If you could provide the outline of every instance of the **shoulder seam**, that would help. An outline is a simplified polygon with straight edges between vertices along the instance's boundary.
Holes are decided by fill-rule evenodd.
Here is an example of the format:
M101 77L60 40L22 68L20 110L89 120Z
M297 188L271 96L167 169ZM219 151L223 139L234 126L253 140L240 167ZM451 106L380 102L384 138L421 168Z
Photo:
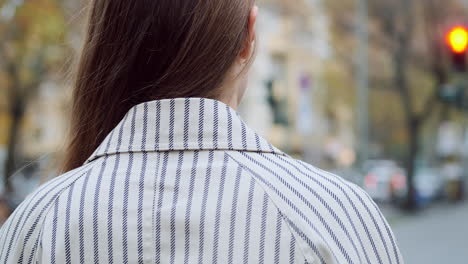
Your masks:
M61 190L51 202L49 208L47 208L40 225L39 236L38 241L42 240L44 225L45 225L45 221L49 216L50 213L53 206L65 191L69 189L71 185L72 185L80 179L85 175L90 172L90 170L94 167L92 166L88 166L90 167L74 175L69 176L72 177L76 177L76 179L72 180L68 185ZM33 259L33 263L36 259L39 251L38 252L37 250L34 254Z
M254 173L243 164L235 159L231 155L226 152L224 153L239 166L242 170L247 172L254 180L255 184L259 186L266 195L267 195L268 199L278 212L280 213L282 222L287 226L289 232L293 237L294 241L298 241L297 235L292 229L289 223L285 220L283 212L281 211L279 207L271 197L269 193L265 190L264 186L258 183L258 181L254 175ZM302 247L299 247L302 255L306 261L306 263L312 264L316 263L316 258L314 258L310 263L306 256Z

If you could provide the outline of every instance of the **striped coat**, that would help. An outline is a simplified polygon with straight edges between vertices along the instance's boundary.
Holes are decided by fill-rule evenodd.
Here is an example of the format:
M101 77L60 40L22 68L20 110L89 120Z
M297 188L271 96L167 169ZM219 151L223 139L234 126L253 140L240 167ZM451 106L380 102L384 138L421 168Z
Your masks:
M150 102L134 106L83 166L58 177L42 185L19 206L0 230L0 263L323 263L343 263L402 264L403 262L391 230L375 203L358 187L336 176L285 155L245 125L236 112L223 103L209 99L185 98Z

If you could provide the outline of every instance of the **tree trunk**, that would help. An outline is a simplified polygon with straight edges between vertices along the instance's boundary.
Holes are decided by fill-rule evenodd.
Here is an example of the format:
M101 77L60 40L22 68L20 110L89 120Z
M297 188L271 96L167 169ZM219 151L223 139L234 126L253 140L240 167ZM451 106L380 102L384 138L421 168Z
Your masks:
M20 126L24 113L24 105L22 102L22 100L18 98L12 102L15 102L10 111L11 121L8 138L7 155L5 162L4 178L5 188L5 192L9 193L13 191L9 179L16 169L17 148L18 142L18 137Z
M408 154L406 159L407 177L407 181L408 191L405 203L404 205L405 209L412 211L417 209L416 198L415 178L416 164L417 159L419 151L419 141L418 143L419 138L420 126L419 120L415 119L411 119L408 124L407 129L408 127Z

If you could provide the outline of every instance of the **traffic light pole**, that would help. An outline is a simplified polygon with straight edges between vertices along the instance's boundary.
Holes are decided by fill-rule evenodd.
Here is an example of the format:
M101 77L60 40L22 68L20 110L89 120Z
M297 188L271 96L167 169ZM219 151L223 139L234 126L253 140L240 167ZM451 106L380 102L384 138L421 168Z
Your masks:
M369 80L368 57L368 5L367 0L357 0L356 17L356 34L358 42L355 56L356 70L356 90L357 138L358 164L362 165L369 157L369 111L368 107L369 103Z

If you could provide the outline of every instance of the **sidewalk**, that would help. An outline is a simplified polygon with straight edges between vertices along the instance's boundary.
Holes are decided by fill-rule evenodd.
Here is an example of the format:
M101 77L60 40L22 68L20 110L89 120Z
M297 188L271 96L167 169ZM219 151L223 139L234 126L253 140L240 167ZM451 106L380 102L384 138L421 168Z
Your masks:
M396 237L401 251L407 264L464 264L468 263L468 202L458 204L440 203L415 214L404 214L397 210L387 206L382 206L382 210L391 225Z

